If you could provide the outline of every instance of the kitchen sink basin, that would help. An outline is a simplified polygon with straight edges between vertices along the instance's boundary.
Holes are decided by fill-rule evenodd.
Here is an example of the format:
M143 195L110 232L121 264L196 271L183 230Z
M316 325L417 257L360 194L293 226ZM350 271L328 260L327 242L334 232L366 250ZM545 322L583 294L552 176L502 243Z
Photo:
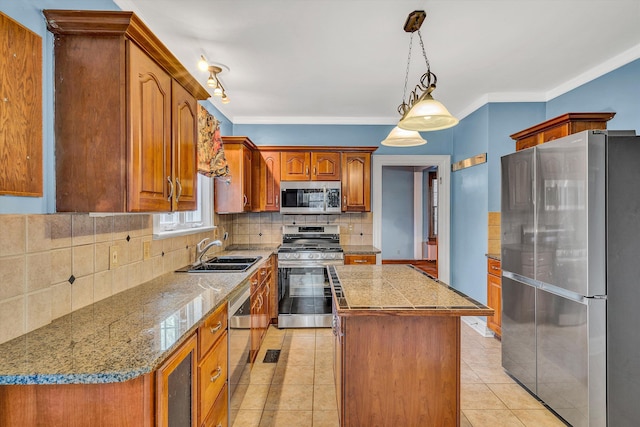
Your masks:
M219 257L215 257L201 263L185 266L175 271L178 272L201 273L210 272L217 272L221 273L230 272L244 272L262 258L261 256L254 257L238 256L223 256Z

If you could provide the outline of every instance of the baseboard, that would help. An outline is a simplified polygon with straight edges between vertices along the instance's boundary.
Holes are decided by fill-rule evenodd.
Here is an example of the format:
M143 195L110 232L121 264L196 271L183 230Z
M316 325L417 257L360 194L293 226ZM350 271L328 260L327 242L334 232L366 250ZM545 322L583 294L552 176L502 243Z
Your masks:
M464 322L483 337L493 337L494 333L487 327L486 322L483 317L471 316L465 316L461 318L463 322Z

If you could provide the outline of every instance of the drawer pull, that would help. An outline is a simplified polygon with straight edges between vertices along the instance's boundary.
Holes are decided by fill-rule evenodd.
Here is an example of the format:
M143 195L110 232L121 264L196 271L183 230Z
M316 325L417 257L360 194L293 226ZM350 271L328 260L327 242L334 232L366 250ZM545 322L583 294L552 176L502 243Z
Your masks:
M251 284L255 286L256 285L258 284L258 280L256 279L254 280L253 281L252 279Z
M366 263L367 261L368 260L360 259L355 259L354 262L357 263Z
M213 370L211 378L210 376L210 380L211 382L215 382L221 375L221 368L219 365L214 372ZM215 372L215 375L214 373Z
M213 335L214 334L220 330L222 326L222 322L220 320L216 325L215 327L210 327L210 331Z
M491 266L491 269L494 270L499 270L499 268L495 266Z
M260 274L263 276L265 276L267 273L266 269L264 270L262 270Z

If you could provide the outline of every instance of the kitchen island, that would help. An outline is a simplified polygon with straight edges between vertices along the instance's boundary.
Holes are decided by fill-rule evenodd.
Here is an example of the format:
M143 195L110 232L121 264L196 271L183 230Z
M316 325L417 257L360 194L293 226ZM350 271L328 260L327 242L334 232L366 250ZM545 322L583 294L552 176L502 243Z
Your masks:
M334 368L341 427L370 425L435 426L460 426L460 316L492 316L493 310L477 302L458 291L410 266L402 265L349 266L329 266L334 306L335 361Z

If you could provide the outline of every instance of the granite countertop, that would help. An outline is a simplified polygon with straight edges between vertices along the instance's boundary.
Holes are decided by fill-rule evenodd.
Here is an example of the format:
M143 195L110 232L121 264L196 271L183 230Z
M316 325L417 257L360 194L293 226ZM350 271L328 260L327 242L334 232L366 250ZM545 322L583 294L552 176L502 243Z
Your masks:
M369 315L373 314L406 315L482 316L493 315L494 311L444 283L433 279L420 270L408 265L394 265L356 265L334 266L335 274L330 275L332 283L332 290L336 299L338 312L342 315ZM335 288L342 286L342 294Z
M341 245L345 255L356 254L376 254L381 253L381 250L373 246L369 245Z
M136 287L117 294L55 320L50 324L0 345L0 385L15 384L53 384L121 382L154 371L173 350L178 346L218 307L243 289L242 285L266 261L274 250L253 250L250 255L259 255L263 258L244 273L168 273ZM215 255L238 255L233 251L226 251Z
M501 254L499 253L488 253L487 252L486 257L489 258L500 261L501 259Z

